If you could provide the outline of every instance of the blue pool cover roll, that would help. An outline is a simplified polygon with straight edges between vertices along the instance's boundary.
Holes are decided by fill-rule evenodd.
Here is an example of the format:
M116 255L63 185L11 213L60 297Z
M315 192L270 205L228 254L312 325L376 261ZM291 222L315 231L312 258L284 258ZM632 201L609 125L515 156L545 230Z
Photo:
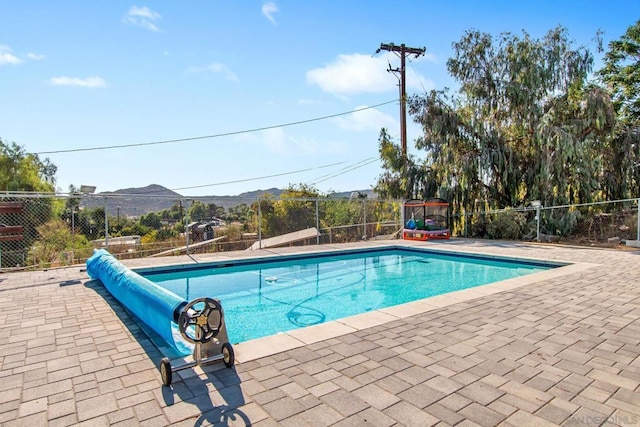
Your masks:
M100 280L111 294L123 305L183 356L191 353L191 347L180 336L176 325L173 321L175 312L187 304L186 300L161 287L131 270L122 264L105 249L94 250L93 255L86 261L87 273L91 278Z

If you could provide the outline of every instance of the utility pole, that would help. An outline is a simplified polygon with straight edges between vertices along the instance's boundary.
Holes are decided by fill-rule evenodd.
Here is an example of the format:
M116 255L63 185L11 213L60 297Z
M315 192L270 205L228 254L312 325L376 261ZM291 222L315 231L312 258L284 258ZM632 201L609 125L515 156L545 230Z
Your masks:
M380 48L376 49L376 54L383 50L384 50L396 53L400 57L401 63L400 68L393 69L389 66L388 72L400 73L400 119L401 143L403 160L407 160L407 145L406 122L406 89L405 66L405 61L407 56L412 55L416 58L424 54L427 48L416 48L406 47L404 43L399 46L392 43L389 44L381 43Z

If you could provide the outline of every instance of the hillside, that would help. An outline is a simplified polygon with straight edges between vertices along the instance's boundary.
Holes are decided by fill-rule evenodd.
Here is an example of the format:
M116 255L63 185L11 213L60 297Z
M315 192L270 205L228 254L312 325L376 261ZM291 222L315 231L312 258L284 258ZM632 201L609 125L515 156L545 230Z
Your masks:
M150 212L154 212L169 208L177 201L183 198L180 194L159 185L153 184L145 187L120 189L112 192L102 192L83 199L83 205L89 208L94 208L103 206L106 199L108 212L112 214L119 209L119 213L124 216L140 216Z
M91 209L104 206L105 200L107 201L107 211L112 215L119 211L120 215L137 217L145 214L171 208L176 202L185 200L185 196L157 184L152 184L144 187L122 189L111 192L102 192L83 199L83 205ZM284 190L276 188L250 191L233 196L207 196L187 197L188 201L196 200L208 204L215 204L226 209L244 203L249 204L254 202L259 197L269 194L275 198L279 197ZM366 194L368 198L374 198L375 194L370 190L355 190L346 192L332 193L329 197L336 198L348 198L354 192Z

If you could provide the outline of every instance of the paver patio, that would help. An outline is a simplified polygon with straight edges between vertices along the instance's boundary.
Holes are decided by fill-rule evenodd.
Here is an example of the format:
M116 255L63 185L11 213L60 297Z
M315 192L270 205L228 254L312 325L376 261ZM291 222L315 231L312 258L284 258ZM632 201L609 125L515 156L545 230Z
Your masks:
M0 274L0 424L4 426L125 425L184 425L329 426L458 425L463 426L640 425L640 252L454 239L444 242L364 242L348 247L403 244L492 255L567 261L579 264L560 275L541 275L514 286L509 283L478 289L475 293L431 299L401 310L381 310L369 328L356 318L334 325L333 335L326 329L309 330L237 347L238 362L233 370L217 365L177 372L171 388L162 386L157 366L162 355L100 283L89 280L82 266L34 272ZM265 250L257 253L272 254L345 247L338 244L314 247ZM257 251L194 256L199 261L256 255ZM160 265L168 259L126 261L128 266ZM184 255L168 262L194 262Z

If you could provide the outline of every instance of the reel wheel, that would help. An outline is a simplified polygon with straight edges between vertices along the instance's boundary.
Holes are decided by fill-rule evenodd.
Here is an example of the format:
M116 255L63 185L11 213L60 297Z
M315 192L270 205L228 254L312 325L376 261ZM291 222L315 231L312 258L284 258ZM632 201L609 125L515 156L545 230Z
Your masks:
M222 349L223 361L226 367L229 368L233 367L235 361L235 357L233 348L231 344L229 343L224 343L222 347Z
M180 332L184 339L189 342L194 344L210 342L219 333L223 325L223 314L222 307L219 300L210 298L199 298L192 301L183 308L179 315L178 324Z
M165 357L161 360L160 365L160 370L162 381L164 386L170 386L170 385L172 381L172 370L171 366L170 361L167 357Z

